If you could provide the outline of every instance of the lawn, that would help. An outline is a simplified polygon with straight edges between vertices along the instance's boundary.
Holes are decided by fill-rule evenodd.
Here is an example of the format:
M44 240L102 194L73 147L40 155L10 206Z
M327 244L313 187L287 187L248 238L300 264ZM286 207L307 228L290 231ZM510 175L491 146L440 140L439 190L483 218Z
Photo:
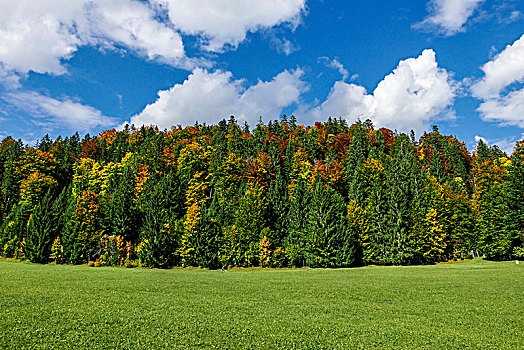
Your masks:
M0 349L68 349L72 348L113 349L118 348L135 349L240 348L244 349L313 348L470 349L524 349L524 264L517 265L513 262L489 262L477 259L472 261L432 266L404 267L370 267L350 269L236 270L226 272L188 269L160 270L113 268L92 268L84 266L41 265L0 260Z

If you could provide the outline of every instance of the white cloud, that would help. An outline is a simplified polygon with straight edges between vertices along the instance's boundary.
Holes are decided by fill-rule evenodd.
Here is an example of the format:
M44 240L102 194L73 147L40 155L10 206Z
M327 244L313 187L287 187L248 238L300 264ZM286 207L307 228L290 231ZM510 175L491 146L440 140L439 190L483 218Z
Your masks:
M368 94L364 87L353 84L348 84L342 81L336 82L325 102L309 111L300 111L296 114L305 113L312 120L321 120L331 116L336 117L341 116L352 122L359 118L363 120L369 118L379 125L402 131L414 130L420 132L427 129L431 122L441 119L454 117L449 110L455 96L454 84L446 70L438 67L433 50L424 50L420 56L400 61L398 67L381 81L372 94Z
M14 72L10 70L6 70L3 66L3 65L0 61L0 85L8 89L16 89L20 87L20 79Z
M122 45L135 51L151 60L157 58L168 64L176 65L185 55L184 48L181 35L162 23L154 19L155 13L152 8L141 2L128 0L117 0L105 1L99 0L88 5L88 16L90 23L91 38L103 40Z
M288 56L293 53L299 50L299 46L296 44L285 38L280 39L275 35L274 34L271 38L271 43L278 53Z
M481 136L477 135L476 134L474 138L476 143L480 142L481 140L485 143L488 143L487 139Z
M299 101L301 93L307 89L306 85L301 79L303 71L299 69L292 71L284 71L267 82L260 81L255 85L245 89L243 80L234 80L230 72L215 71L211 73L204 69L196 68L183 83L174 85L171 89L159 92L157 101L145 107L141 113L132 117L130 123L137 126L154 124L163 129L179 124L184 125L192 124L196 121L215 123L233 114L240 121L247 121L253 126L261 115L266 118L278 118L283 109Z
M509 17L507 21L509 23L519 20L520 20L523 16L522 12L516 10L511 12Z
M0 59L6 69L25 73L31 70L42 73L64 74L65 70L60 61L62 59L68 59L81 43L81 40L75 31L74 26L75 18L82 18L83 1L72 1L64 2L59 0L41 1L19 0L21 1L0 0Z
M513 125L524 129L524 87L516 91L506 91L512 84L524 82L524 34L511 45L508 45L503 51L481 67L484 73L484 77L471 86L471 91L473 96L483 101L477 109L480 113L481 118L486 121L493 122L497 122L503 126Z
M497 97L505 87L515 82L520 82L524 81L524 35L523 35L511 45L508 45L500 54L496 55L494 59L484 64L481 68L485 75L482 79L474 84L471 89L474 97L487 99Z
M0 0L0 59L5 69L24 74L30 71L41 73L60 74L67 73L61 61L69 59L81 45L121 45L150 59L159 58L168 63L175 64L178 59L184 58L184 50L180 34L155 19L156 12L145 3L133 0L72 0L68 1L54 0L41 1L25 0Z
M349 76L349 71L345 68L343 64L339 62L337 58L335 58L331 60L327 57L323 56L318 58L318 62L323 62L326 67L332 68L338 70L338 72L342 75L343 79L341 80L345 81ZM353 77L358 78L358 75L353 75L351 80L354 80Z
M222 51L225 45L235 47L246 38L247 33L256 31L262 28L270 28L287 22L293 27L297 26L305 9L306 0L175 0L151 0L168 9L170 18L175 27L181 30L184 34L201 36L203 47L208 50L217 52Z
M0 0L0 63L5 74L23 76L30 71L59 75L67 72L64 62L71 58L79 47L87 45L109 47L120 46L148 59L191 70L198 66L210 67L210 63L204 59L190 59L186 56L181 33L198 36L207 50L220 51L226 46L237 47L246 37L246 33L269 28L285 23L294 28L299 22L305 10L305 0L138 0L49 0L45 1L25 0ZM281 53L289 54L297 48L287 39L276 39L274 44Z
M493 122L497 122L502 126L507 126L511 125L524 128L524 89L512 92L505 96L498 98L494 98L486 100L482 103L477 110L481 113L481 117L484 121Z
M371 117L370 113L373 103L373 96L368 94L364 87L353 84L348 84L342 81L336 81L327 99L319 106L309 111L305 110L300 110L294 114L299 116L304 115L309 122L319 120L323 120L330 116L335 117L342 117L351 122L359 118L364 119Z
M430 0L428 3L428 8L429 16L422 21L414 25L415 28L430 30L435 30L440 34L447 36L451 36L456 34L465 30L464 26L468 20L479 6L485 1L483 0Z
M34 92L22 92L18 91L6 94L3 98L8 104L25 112L31 115L33 123L52 129L58 127L62 128L65 127L72 130L77 130L86 132L96 129L114 126L116 124L116 120L110 117L104 116L101 111L93 107L84 105L76 101L69 99L60 100Z

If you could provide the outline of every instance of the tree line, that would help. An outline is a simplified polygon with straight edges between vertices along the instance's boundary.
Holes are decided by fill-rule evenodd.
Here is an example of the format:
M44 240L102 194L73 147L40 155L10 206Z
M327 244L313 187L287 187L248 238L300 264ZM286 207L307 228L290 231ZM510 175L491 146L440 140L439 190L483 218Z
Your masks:
M127 126L124 130L107 130L94 137L87 135L81 139L79 135L53 140L46 135L32 148L7 136L0 144L0 256L42 263L142 266L165 268L176 266L196 266L209 268L262 266L267 267L344 267L374 264L427 264L476 256L499 260L524 257L524 141L518 141L511 156L480 141L472 154L457 137L440 134L437 127L417 140L413 132L407 135L384 128L375 128L369 120L349 125L341 118L306 127L297 124L295 117L282 116L281 120L258 123L252 131L247 124L241 125L232 117L215 125L198 124L161 131L154 127Z

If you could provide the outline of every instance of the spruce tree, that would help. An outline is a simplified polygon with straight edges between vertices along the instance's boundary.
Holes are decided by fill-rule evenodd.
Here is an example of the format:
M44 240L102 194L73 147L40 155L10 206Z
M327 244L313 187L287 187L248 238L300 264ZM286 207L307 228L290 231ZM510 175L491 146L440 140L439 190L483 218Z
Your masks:
M346 207L342 198L337 192L321 183L318 179L313 185L310 201L305 214L306 228L304 232L305 240L305 257L308 266L315 267L339 267L352 265L355 261L354 252L354 241L350 235L346 215Z
M111 235L122 236L127 241L134 241L138 240L139 216L134 200L135 168L130 164L126 164L122 170L122 174L115 174L107 191L111 194L102 202L106 216L106 232Z
M388 209L387 222L388 237L385 239L387 247L383 255L384 263L397 264L402 264L407 263L412 259L413 255L410 242L411 231L413 226L413 210L417 205L421 199L424 188L425 179L415 159L413 146L406 135L399 136L395 147L395 151L392 157L385 167L389 185Z
M51 250L51 245L61 230L60 219L64 206L63 204L67 189L65 189L55 201L52 194L49 190L46 195L39 201L33 209L27 227L27 231L25 239L24 252L25 256L32 262L41 263L48 263Z
M367 141L367 131L359 120L353 129L353 136L351 140L351 145L348 151L347 160L347 179L349 192L347 197L351 200L355 200L358 204L364 200L361 187L361 184L358 180L358 173L361 165L368 157L369 153L369 149Z
M508 170L503 187L504 205L504 229L511 247L511 253L515 247L524 247L524 174L523 147L517 147L517 149L514 153L512 159L511 158L512 163Z
M288 234L285 241L285 252L290 266L301 267L305 265L305 249L306 241L305 236L307 232L307 224L305 218L305 214L309 205L311 196L308 187L307 181L299 176L296 181L289 199L289 210L287 218Z
M182 204L179 199L183 198L178 180L174 173L170 172L167 176L163 177L157 182L154 177L149 179L146 186L147 190L141 198L140 208L143 224L140 231L141 244L140 242L139 256L141 261L145 266L152 267L165 268L173 266L177 263L177 258L175 252L178 244L179 232L179 221L181 217L182 209Z

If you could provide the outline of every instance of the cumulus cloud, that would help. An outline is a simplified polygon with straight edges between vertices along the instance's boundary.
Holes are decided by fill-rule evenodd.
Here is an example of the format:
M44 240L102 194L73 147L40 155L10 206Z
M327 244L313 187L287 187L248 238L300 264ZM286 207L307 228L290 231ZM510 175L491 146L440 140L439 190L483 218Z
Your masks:
M128 0L120 0L104 1L100 0L89 4L86 11L90 24L91 40L103 40L125 46L150 59L158 58L165 63L176 65L185 56L184 47L181 36L171 28L155 19L156 14L152 8L141 2Z
M451 36L456 34L465 30L464 26L468 20L474 13L477 8L485 1L483 0L430 0L428 3L428 9L429 15L421 22L414 25L415 28L427 30L431 31L435 30L440 34L447 36Z
M237 47L246 37L246 33L269 28L285 23L294 28L298 24L305 9L305 0L110 0L50 0L44 1L22 0L0 0L0 63L5 74L26 75L29 71L59 75L68 72L63 63L72 57L80 46L122 47L148 59L191 70L198 66L210 67L206 59L189 59L185 54L182 34L199 36L205 49L212 51L221 51L224 46ZM276 38L274 46L281 52L288 54L297 49L289 40Z
M522 90L512 92L505 96L486 100L481 104L477 110L481 113L481 117L484 121L497 122L502 126L517 126L524 129L524 89Z
M48 73L61 74L65 73L65 69L61 64L60 59L68 59L82 42L73 27L76 18L82 18L82 1L63 2L58 0L52 0L44 2L24 0L14 2L9 0L0 0L0 48L0 59L3 63L5 69L14 70L25 73L31 70L41 73Z
M201 36L203 46L206 50L218 52L223 50L225 45L235 47L246 38L247 33L256 31L262 28L270 28L285 23L295 27L299 24L302 14L305 10L305 0L177 0L151 0L168 10L171 22L184 34Z
M481 68L484 73L484 77L476 82L471 87L471 91L473 96L483 101L478 109L483 120L493 122L497 122L503 126L513 125L524 129L524 89L507 92L508 89L512 84L524 82L524 34L511 45L508 46L492 60L483 65Z
M155 19L155 11L145 3L133 0L115 0L111 1L95 0L76 0L66 1L54 0L42 1L22 0L16 1L0 0L0 59L5 69L24 74L30 71L41 73L60 74L67 73L61 61L69 59L81 45L120 45L150 59L159 58L171 64L184 57L184 50L180 34Z
M494 59L484 64L481 68L484 73L484 77L473 85L471 89L475 97L487 99L499 96L502 90L514 82L524 82L524 35L523 35L511 45L509 45L500 53L494 57Z
M80 131L87 132L96 129L110 127L116 124L116 120L110 117L104 116L101 111L93 107L84 105L79 102L67 98L62 100L57 99L34 92L22 92L18 91L9 93L2 97L4 101L10 105L31 115L33 123L51 129L58 126Z
M372 94L368 94L364 87L339 81L335 83L326 101L309 111L301 111L296 113L305 113L312 120L320 120L330 116L336 117L341 116L352 122L359 118L363 120L369 118L379 125L402 131L414 130L420 132L427 129L431 122L455 116L448 110L453 102L455 95L454 83L445 69L439 68L433 50L424 50L419 57L407 59L400 62L397 68L380 82Z
M300 95L308 88L301 78L304 72L299 69L292 71L285 71L277 75L270 81L265 82L261 81L248 88L244 88L245 81L233 79L232 73L219 71L209 72L204 69L196 68L183 83L174 85L171 89L159 92L157 101L145 107L141 113L132 117L129 123L137 125L156 125L163 129L179 124L184 125L192 124L196 121L205 121L209 123L216 123L222 119L234 115L239 121L247 121L253 126L261 115L266 118L275 118L279 116L283 109L299 101Z
M480 143L478 142L483 141L484 143L488 143L487 139L484 137L477 135L476 134L474 138L476 143Z

